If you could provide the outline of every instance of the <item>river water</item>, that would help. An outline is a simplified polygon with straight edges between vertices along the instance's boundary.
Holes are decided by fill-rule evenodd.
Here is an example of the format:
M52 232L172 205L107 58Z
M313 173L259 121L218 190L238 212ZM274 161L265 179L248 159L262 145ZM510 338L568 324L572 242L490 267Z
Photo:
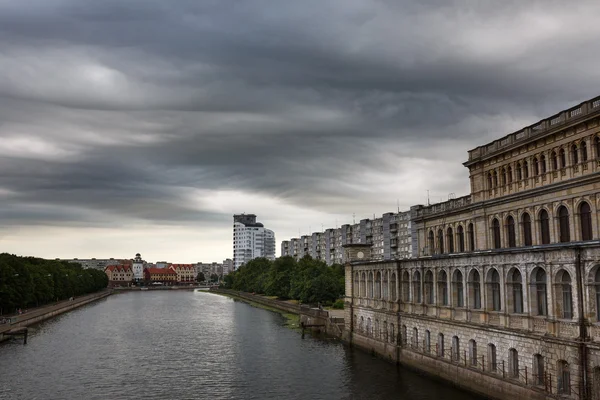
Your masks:
M122 293L86 306L34 327L25 346L17 340L0 345L0 399L239 399L267 400L272 399L407 399L476 399L476 397L343 345L337 341L307 337L302 339L300 333L286 325L286 319L278 313L257 308L226 297L201 291L148 291Z

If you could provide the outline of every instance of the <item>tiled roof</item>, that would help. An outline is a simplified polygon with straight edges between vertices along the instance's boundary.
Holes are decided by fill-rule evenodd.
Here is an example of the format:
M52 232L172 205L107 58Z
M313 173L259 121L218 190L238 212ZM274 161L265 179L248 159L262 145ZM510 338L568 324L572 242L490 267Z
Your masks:
M108 271L106 270L113 272L115 271L120 272L131 272L131 267L128 265L112 265L105 268L105 271Z
M148 273L153 274L176 274L175 271L169 269L161 268L145 268L145 271L148 271Z

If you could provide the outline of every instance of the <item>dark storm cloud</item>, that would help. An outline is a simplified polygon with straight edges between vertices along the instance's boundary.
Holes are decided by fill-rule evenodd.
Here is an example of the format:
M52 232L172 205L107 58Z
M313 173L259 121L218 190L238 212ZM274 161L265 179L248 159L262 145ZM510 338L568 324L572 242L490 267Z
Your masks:
M33 2L0 2L0 213L7 224L49 223L53 220L102 224L112 220L147 220L178 225L200 220L208 224L229 220L230 214L205 207L198 193L228 189L256 193L291 204L331 213L382 212L399 197L403 208L421 201L426 188L439 195L467 192L468 179L461 165L467 150L597 94L590 83L598 81L599 52L591 51L600 32L593 16L599 7L592 1L566 7L564 2L464 2L326 1L283 2L263 1L41 1Z

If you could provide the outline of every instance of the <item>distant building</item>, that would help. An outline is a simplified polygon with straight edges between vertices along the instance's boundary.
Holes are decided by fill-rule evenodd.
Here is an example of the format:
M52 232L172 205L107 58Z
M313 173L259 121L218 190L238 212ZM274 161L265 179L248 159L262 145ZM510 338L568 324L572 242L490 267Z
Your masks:
M167 285L174 285L177 281L177 274L174 270L167 268L146 268L143 270L145 282L150 284L155 283L161 283Z
M171 264L165 261L158 261L155 263L155 267L158 268L168 268Z
M103 271L109 266L114 265L119 265L126 264L126 262L131 260L121 260L113 258L107 259L98 259L94 258L88 259L81 259L75 258L73 259L63 259L60 261L66 261L70 263L76 263L81 265L85 269L95 269Z
M275 236L273 231L265 228L263 224L256 221L256 215L252 214L239 214L234 216L233 239L233 266L234 270L253 259L260 257L265 257L271 260L275 258Z
M223 262L222 271L222 275L226 275L232 271L233 271L233 260L231 259L225 259Z
M175 272L177 276L176 280L180 283L189 283L194 282L196 277L195 272L195 268L193 264L170 264L168 268L169 269Z
M144 274L145 262L141 257L140 253L137 253L133 262L132 269L134 275L133 278L134 282L139 283L141 282L145 279Z
M127 265L111 265L106 267L104 271L108 277L109 283L109 287L114 287L118 286L127 287L131 285L133 278L133 272L131 266Z

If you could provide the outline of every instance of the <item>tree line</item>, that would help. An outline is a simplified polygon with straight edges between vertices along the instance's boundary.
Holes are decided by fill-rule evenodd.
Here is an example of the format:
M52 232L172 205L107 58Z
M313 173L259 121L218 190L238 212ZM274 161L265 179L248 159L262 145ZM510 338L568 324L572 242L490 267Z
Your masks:
M25 309L29 307L40 306L48 303L94 292L107 287L109 279L103 271L92 269L83 269L80 264L69 263L65 261L48 260L31 257L24 257L3 253L0 256L0 313L11 313L19 309Z
M304 303L329 305L335 303L339 306L343 304L342 298L345 290L345 276L343 266L338 264L328 266L323 262L307 256L297 261L293 257L285 256L272 261L265 258L259 258L252 260L235 271L230 273L224 277L223 287L234 290L264 294L270 296L276 296L281 299L293 299Z

